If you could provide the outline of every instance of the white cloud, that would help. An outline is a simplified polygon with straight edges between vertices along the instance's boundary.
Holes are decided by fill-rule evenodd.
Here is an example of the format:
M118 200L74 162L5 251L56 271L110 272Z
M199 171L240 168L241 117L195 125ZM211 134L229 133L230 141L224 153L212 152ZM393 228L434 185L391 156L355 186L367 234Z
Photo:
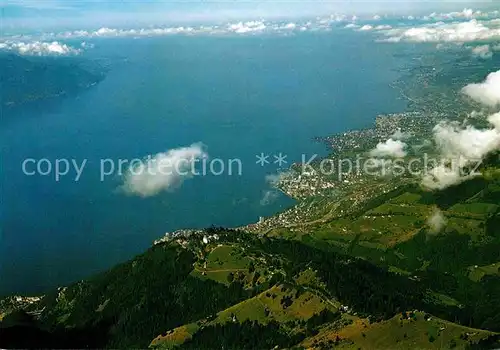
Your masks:
M450 164L442 162L442 163L427 172L423 177L421 182L422 186L430 190L441 190L449 187L455 185L457 185L471 178L471 176L462 176L461 169L454 164Z
M498 112L488 117L488 122L494 126L499 132L500 130L500 112Z
M265 176L265 180L268 186L272 187L272 189L263 192L263 196L260 201L260 205L265 206L271 204L279 197L279 193L278 189L280 184L284 181L287 181L290 177L291 174L288 172L282 172L275 174L269 174Z
M19 54L24 55L44 56L55 55L75 55L81 52L79 49L76 49L65 44L56 41L50 42L43 42L37 41L29 43L21 42L6 41L0 43L0 50L4 50L13 51Z
M283 25L283 29L286 29L291 30L296 29L297 25L295 23L291 22L289 23L284 26Z
M407 145L404 142L390 138L386 142L382 142L378 143L375 149L370 152L371 157L386 157L401 158L405 157L407 153L406 153L405 149Z
M393 133L390 138L394 140L401 140L403 141L409 139L412 135L411 133L407 132L402 132L401 129L399 129Z
M57 37L61 36L65 38L84 37L133 37L154 36L158 36L174 34L188 34L197 31L211 31L215 29L212 27L200 27L196 30L192 27L185 27L181 26L179 27L155 28L127 29L120 29L103 27L95 31L87 32L89 31L77 31L54 34Z
M498 11L486 12L479 11L479 10L475 11L472 9L465 8L461 11L457 11L446 13L433 13L424 17L423 20L442 20L465 19L470 19L474 18L478 19L483 18L489 18L494 17L498 15Z
M458 22L448 23L440 22L429 24L425 24L419 27L405 28L399 28L386 31L387 40L384 41L393 42L407 41L412 42L456 42L458 43L480 41L487 41L500 39L500 29L492 21L486 22L480 22L475 19L465 22Z
M281 182L287 180L291 178L291 173L284 171L276 174L272 174L266 175L265 180L268 185L272 187L278 187Z
M346 27L343 27L348 29L351 28L358 28L359 26L357 24L351 23L344 26Z
M496 128L480 130L470 126L462 127L456 123L441 122L434 129L434 135L436 144L441 153L441 155L447 159L452 159L457 160L462 158L466 161L471 160L471 161L483 159L486 155L500 148L500 132Z
M388 25L379 25L374 28L376 30L387 30L392 28L392 26Z
M248 22L241 22L234 24L229 24L228 27L228 31L240 34L248 33L253 32L258 32L262 31L266 29L266 26L263 21L252 21Z
M275 190L268 190L264 192L263 196L260 201L260 205L262 206L266 206L271 204L276 201L279 197L279 192Z
M84 41L79 45L83 48L94 48L94 44L90 44Z
M358 30L363 31L369 31L373 29L373 26L369 25L364 25Z
M493 57L493 53L491 50L489 45L480 45L482 46L478 46L471 48L471 49L473 56L483 59L489 59Z
M450 17L457 17L472 18L474 15L474 10L465 8L462 12L453 12L447 15Z
M428 224L430 229L430 233L435 234L437 234L443 230L443 229L446 225L447 221L441 210L440 210L436 208L433 213L431 217L428 219L427 224Z
M54 40L82 38L80 39L97 38L130 37L135 37L133 38L175 35L226 35L231 34L244 35L266 33L276 33L276 34L293 32L314 31L321 31L330 30L333 23L346 21L344 16L339 16L332 18L319 17L312 21L291 22L285 21L266 21L262 20L231 22L221 25L178 26L176 27L160 27L132 28L128 29L103 27L96 30L79 30L60 32L45 33L38 35L23 35L24 40L28 38L34 40ZM14 40L20 38L18 35L9 37Z
M440 190L460 183L479 175L468 171L464 172L463 168L469 165L477 164L477 162L483 160L488 154L500 150L500 112L487 117L489 122L494 128L480 130L470 126L461 126L457 123L442 122L434 128L434 138L442 159L438 165L425 174L422 180L422 185L427 188L433 190Z
M485 105L493 107L500 104L500 70L489 74L484 82L480 83L476 83L470 84L463 88L462 92L472 98L472 99Z
M153 156L149 156L139 163L131 167L125 176L123 188L127 193L144 197L152 196L164 191L171 191L177 189L187 179L191 178L196 175L195 165L198 160L207 158L208 154L204 151L204 147L200 142L187 147L179 148L170 150L164 153L159 153Z

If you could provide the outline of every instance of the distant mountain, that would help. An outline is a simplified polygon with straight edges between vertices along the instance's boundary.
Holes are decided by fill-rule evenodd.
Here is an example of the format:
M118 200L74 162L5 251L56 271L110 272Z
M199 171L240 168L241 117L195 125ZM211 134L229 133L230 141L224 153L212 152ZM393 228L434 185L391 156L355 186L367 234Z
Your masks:
M73 95L98 83L105 78L105 73L101 66L73 57L22 57L18 55L3 52L0 56L0 102L2 107L12 107L56 97Z

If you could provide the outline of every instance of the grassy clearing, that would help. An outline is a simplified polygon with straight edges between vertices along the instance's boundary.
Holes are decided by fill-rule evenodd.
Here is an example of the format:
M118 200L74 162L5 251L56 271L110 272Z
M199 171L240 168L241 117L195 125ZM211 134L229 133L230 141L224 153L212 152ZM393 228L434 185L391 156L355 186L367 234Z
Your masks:
M370 324L367 319L357 319L351 324L338 330L326 327L317 335L304 341L302 345L306 347L313 347L321 343L337 348L353 349L448 349L452 348L463 349L493 334L486 331L468 328L431 316L430 320L426 320L423 312L415 312L410 319L404 318L400 314L387 321Z
M182 344L191 338L194 333L200 328L196 323L191 323L193 324L184 325L167 332L167 333L158 336L151 342L150 347L153 348L171 349L177 346Z
M313 292L309 291L304 291L301 293L297 293L297 289L280 286L276 286L252 298L235 305L219 313L218 316L214 322L221 323L231 322L234 316L239 323L247 320L256 321L262 324L266 324L272 320L282 323L300 320L307 320L314 315L319 313L325 309L333 310L340 305L336 304L332 305L325 301L319 296ZM284 307L283 300L287 298L291 300L290 305Z
M296 237L297 235L297 233L292 232L290 229L286 228L275 228L271 230L266 234L270 237L282 237L288 239L292 239Z
M259 301L258 297L253 297L255 298L248 299L225 310L220 312L217 317L214 323L218 323L223 324L228 322L232 322L234 316L237 321L241 323L246 320L256 321L262 324L266 324L270 320L266 317L265 310L265 306Z
M360 241L369 241L373 243L378 243L384 246L389 247L396 245L398 243L406 241L412 238L419 231L423 221L420 217L412 216L389 215L385 216L378 216L362 217L352 223L352 229L361 232Z
M393 204L415 204L417 203L421 200L422 196L420 194L411 192L405 192L405 193L401 195L390 200L389 202Z
M479 267L472 266L468 268L469 273L468 276L471 280L475 282L479 282L485 275L495 275L500 276L500 262L498 262L493 264L485 266L477 266Z
M400 275L406 276L410 276L411 274L410 272L399 268L394 266L389 266L389 271Z
M485 229L485 222L482 220L478 220L462 218L452 217L447 217L445 233L454 231L459 234L468 235L474 239L478 239L479 237L484 235Z
M199 329L201 324L207 326L217 324L225 324L231 322L235 322L242 323L247 320L256 322L265 325L272 321L276 321L288 327L292 330L296 327L295 322L300 321L306 321L315 315L326 309L332 311L336 311L340 304L324 300L318 295L312 291L305 290L298 294L296 288L281 286L275 286L251 298L230 307L218 313L212 321L203 320L176 328L156 337L151 343L150 347L171 349L179 345L190 339ZM309 277L313 277L314 272L310 271L313 275L309 274ZM289 303L283 303L284 300L289 300Z
M416 216L420 216L427 217L432 211L432 207L427 205L405 205L389 203L386 203L374 209L367 212L366 215L397 215Z
M496 212L498 209L498 205L485 203L460 203L455 205L448 209L448 213L452 215L464 216L465 217L480 219L484 219L487 215Z
M310 286L317 286L323 288L325 287L325 283L318 277L317 272L309 268L300 273L299 275L295 277L295 283L297 283L297 285Z
M244 251L229 245L221 245L216 247L209 253L204 262L199 262L195 264L194 269L191 273L192 276L205 280L206 279L211 279L215 281L227 285L231 284L228 278L229 274L242 273L246 274L252 260L249 256L244 256Z
M432 292L433 297L435 297L440 302L444 305L453 306L457 306L461 303L455 299L447 295L441 294L443 293Z
M248 267L250 263L250 259L242 254L242 252L238 250L231 246L225 245L214 248L207 258L207 272L211 270L219 270L223 269L227 270L234 269L244 269Z

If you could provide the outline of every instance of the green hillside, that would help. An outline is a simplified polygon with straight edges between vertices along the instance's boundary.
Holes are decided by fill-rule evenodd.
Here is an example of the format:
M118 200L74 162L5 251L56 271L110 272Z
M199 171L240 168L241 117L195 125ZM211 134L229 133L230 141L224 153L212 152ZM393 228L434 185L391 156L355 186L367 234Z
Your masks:
M301 200L292 208L260 223L237 229L211 227L203 230L182 230L167 235L142 254L105 272L39 297L12 297L0 300L0 347L93 348L171 348L206 349L343 348L381 349L402 348L492 348L499 346L500 318L500 180L498 158L495 154L481 165L481 175L439 191L429 191L420 186L418 179L410 178L362 180L344 188L342 197L328 192ZM293 215L295 221L285 221Z
M498 207L488 199L497 196L491 181L482 180L464 184L475 188L444 208L438 196L431 197L417 187L405 187L403 192L351 219L311 226L307 234L293 235L293 239L220 228L184 232L158 242L145 253L102 274L58 290L38 300L15 304L11 299L2 301L3 321L1 331L10 336L12 331L44 332L50 346L91 347L195 347L219 348L219 344L239 348L261 348L288 347L300 344L315 347L332 326L341 336L362 320L371 324L362 339L354 335L343 346L358 344L363 347L371 333L383 330L395 335L370 345L375 348L400 347L410 344L432 348L438 343L425 341L428 331L419 314L415 322L404 324L403 339L394 316L405 310L420 310L446 321L450 332L437 332L433 337L447 344L454 342L458 345L493 342L500 328L499 315L500 280L497 273L499 238L496 234ZM424 218L439 204L448 220L446 228L439 234L429 234ZM383 223L390 216L415 226L415 230L387 231ZM368 217L372 220L370 226L389 233L382 237L371 230L361 230ZM462 327L482 328L478 336L461 339L462 333L474 333ZM341 225L356 233L352 239L342 237ZM336 240L348 243L343 245L331 243Z

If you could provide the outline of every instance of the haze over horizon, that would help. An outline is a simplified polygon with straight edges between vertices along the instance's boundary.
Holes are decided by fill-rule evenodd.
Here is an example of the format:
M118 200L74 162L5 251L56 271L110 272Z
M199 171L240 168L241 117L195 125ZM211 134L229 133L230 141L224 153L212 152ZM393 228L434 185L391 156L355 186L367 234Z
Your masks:
M160 1L155 0L146 2L109 0L105 1L88 0L78 1L44 0L40 1L28 0L6 0L2 8L3 31L30 31L51 28L64 28L112 26L158 25L169 24L221 22L235 20L294 18L301 18L324 15L339 14L363 16L376 15L386 16L403 15L416 15L438 11L461 11L464 7L478 9L492 9L495 5L496 0L482 1L418 1L374 0L352 1L345 0L329 1L320 0L298 1L258 1L254 0L222 1Z

